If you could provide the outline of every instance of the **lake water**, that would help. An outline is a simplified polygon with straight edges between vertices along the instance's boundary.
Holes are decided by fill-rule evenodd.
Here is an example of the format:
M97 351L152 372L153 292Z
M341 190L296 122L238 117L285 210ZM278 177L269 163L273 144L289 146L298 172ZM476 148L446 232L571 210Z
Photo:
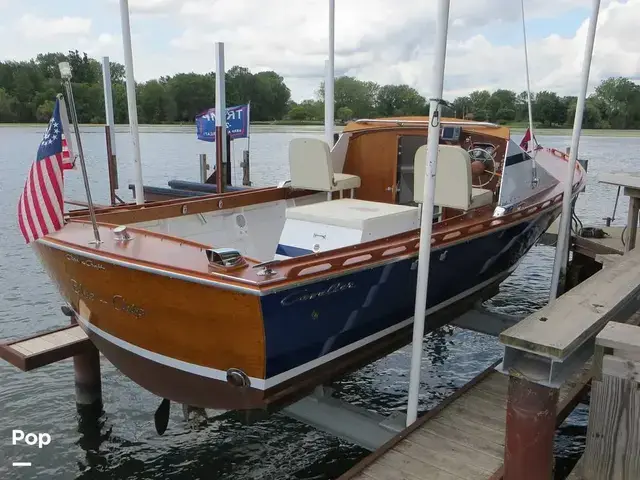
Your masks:
M102 359L104 413L98 429L79 425L74 402L73 372L70 360L26 374L0 360L0 478L121 479L334 479L368 453L364 450L278 414L247 427L232 418L213 420L201 428L184 422L180 406L173 405L169 428L162 438L154 432L153 413L159 404L159 399L135 385ZM0 205L0 339L21 336L66 323L60 312L62 300L29 247L25 246L16 223L16 204L43 132L43 127L0 127ZM501 356L503 350L494 338L448 326L425 337L420 409L426 411ZM640 138L582 137L580 155L590 160L588 189L578 200L577 213L584 225L598 225L612 211L617 189L595 183L596 174L607 171L634 171L640 159ZM163 128L147 128L140 134L143 172L146 185L166 186L168 179L198 180L198 153L214 154L213 145L197 141L191 128ZM336 396L384 414L406 409L410 358L407 347L335 382ZM509 313L528 313L546 303L554 251L551 247L537 246L526 257L518 269L501 287L501 293L487 304L491 309ZM320 128L256 128L251 140L251 174L254 185L271 185L288 177L287 150L289 140L300 135L322 136ZM94 201L108 204L104 133L100 127L81 128ZM581 405L561 427L557 442L558 470L566 469L582 450L586 431L586 407ZM121 198L132 199L128 186L133 180L130 141L126 129L118 129L117 138ZM12 429L52 434L51 444L41 449L11 445ZM85 200L80 170L66 173L65 197ZM235 141L233 184L241 184L240 153L247 141ZM567 136L539 137L541 144L562 149L571 142ZM625 224L627 205L622 196L614 224ZM12 461L31 461L34 466L17 469L11 466Z

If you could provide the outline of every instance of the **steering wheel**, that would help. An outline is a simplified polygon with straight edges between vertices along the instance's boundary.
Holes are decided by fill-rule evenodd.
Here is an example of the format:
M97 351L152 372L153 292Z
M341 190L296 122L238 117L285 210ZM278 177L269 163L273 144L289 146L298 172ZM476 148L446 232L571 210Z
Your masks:
M486 149L478 147L472 147L468 149L471 162L478 161L482 162L485 167L483 173L490 173L490 178L485 182L481 184L477 185L472 183L474 187L482 188L490 183L496 175L496 164L494 156L491 152Z

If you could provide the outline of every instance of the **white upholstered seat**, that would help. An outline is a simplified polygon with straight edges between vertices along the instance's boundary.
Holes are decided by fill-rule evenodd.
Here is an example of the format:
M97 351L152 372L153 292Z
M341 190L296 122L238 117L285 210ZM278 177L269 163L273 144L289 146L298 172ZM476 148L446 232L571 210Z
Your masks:
M328 192L328 198L331 199L331 192L340 191L342 196L342 191L350 189L352 198L354 189L360 187L360 176L340 173L334 173L332 160L328 144L321 139L309 138L296 138L289 143L289 158L291 182L291 187L299 189L305 189Z
M434 204L441 207L447 207L459 209L464 211L486 205L490 205L493 201L493 192L487 189L472 187L471 161L468 152L459 146L440 145L436 173ZM414 158L414 201L420 204L423 200L426 165L426 153L427 145L422 145L417 151Z

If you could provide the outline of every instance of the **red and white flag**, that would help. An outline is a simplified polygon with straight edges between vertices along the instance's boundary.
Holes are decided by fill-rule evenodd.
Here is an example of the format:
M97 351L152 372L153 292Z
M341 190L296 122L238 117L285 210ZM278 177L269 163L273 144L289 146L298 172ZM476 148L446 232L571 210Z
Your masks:
M74 168L74 162L70 152L61 117L66 112L64 104L59 97L56 102L53 114L39 147L36 158L29 171L25 185L18 202L18 222L20 230L27 243L60 229L63 225L63 170Z
M520 147L524 150L528 152L529 150L529 143L532 139L530 128L527 128L527 129L520 143Z

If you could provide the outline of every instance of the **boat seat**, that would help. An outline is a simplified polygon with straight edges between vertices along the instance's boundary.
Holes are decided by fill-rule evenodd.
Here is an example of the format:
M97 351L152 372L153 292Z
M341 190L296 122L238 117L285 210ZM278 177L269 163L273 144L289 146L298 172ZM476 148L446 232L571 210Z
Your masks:
M360 187L361 183L359 176L334 172L329 146L324 140L312 138L296 138L289 143L289 158L291 185L292 188L327 192L327 198L332 199L331 193L339 190L341 199L345 190L351 190L351 199L354 195L354 189Z
M493 191L486 189L472 186L471 162L468 152L459 146L445 145L439 145L434 204L441 207L449 207L465 211L487 205L491 205L493 201ZM426 155L427 145L422 145L416 152L414 159L414 201L422 204L424 192L424 182L426 170Z

